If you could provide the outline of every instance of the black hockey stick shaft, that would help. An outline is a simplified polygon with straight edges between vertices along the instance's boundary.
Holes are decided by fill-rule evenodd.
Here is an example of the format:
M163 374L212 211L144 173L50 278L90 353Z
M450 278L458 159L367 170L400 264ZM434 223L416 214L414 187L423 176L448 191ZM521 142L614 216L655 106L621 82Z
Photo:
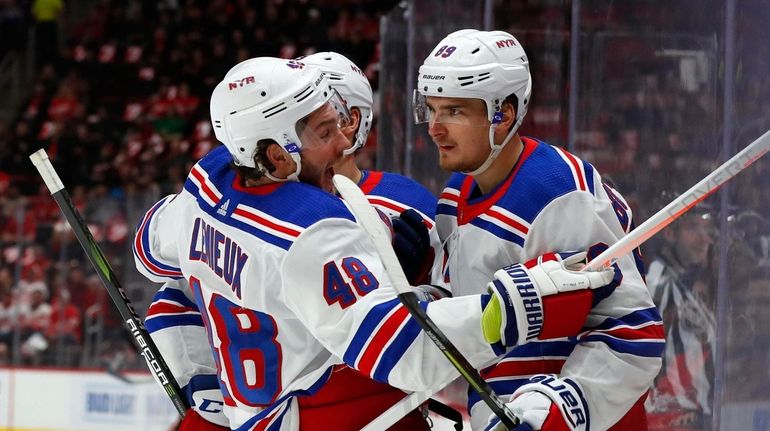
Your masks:
M412 288L409 284L396 256L381 220L362 192L356 184L347 178L339 174L334 176L333 180L338 192L345 199L358 222L364 229L372 240L399 299L428 336L465 380L469 383L470 387L478 393L481 398L508 429L515 429L518 425L519 421L509 410L486 381L420 306Z
M406 292L397 295L401 302L406 307L428 336L438 347L444 355L453 365L470 386L490 408L493 412L510 431L518 427L518 421L505 406L504 402L500 399L488 383L483 379L479 373L433 321L419 304L417 297L413 292Z
M103 253L93 237L87 225L73 204L69 195L49 159L46 150L42 149L30 155L30 159L37 169L59 207L105 287L112 301L118 310L123 320L124 325L131 335L138 352L143 356L151 372L164 389L179 413L183 418L188 407L186 401L181 395L181 391L179 386L136 312Z

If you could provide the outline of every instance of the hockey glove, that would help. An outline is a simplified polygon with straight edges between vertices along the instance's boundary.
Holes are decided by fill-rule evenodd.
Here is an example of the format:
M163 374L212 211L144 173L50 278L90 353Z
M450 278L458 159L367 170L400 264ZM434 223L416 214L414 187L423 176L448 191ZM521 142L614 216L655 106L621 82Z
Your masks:
M430 244L429 230L424 224L422 216L412 208L403 212L399 216L392 219L393 233L393 247L403 271L411 285L425 284L430 282L430 274L435 254Z
M426 284L424 285L416 286L414 287L415 293L419 301L427 302L431 302L442 298L451 297L451 293L447 290L439 286Z
M536 375L529 379L529 383L524 384L512 394L510 400L506 405L516 417L520 418L521 424L515 429L519 431L587 431L589 420L587 406L578 384L570 379L561 379L551 375ZM497 416L492 415L484 431L503 431L507 428L502 424Z
M584 266L586 253L549 253L522 264L514 264L497 271L487 287L492 297L483 310L482 319L482 328L486 341L492 344L499 342L506 347L520 345L534 339L546 339L577 335L583 326L586 318L593 305L594 290L609 285L613 288L618 284L612 281L621 276L617 267L596 271L578 271Z

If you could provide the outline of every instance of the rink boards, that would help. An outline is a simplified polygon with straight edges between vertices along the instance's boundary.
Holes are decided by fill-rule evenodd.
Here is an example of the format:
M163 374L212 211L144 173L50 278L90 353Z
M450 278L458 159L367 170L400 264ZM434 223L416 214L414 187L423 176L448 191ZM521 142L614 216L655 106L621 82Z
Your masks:
M0 431L93 431L109 429L118 431L131 430L166 431L178 415L172 404L148 373L130 373L123 376L128 382L102 371L0 368Z
M148 373L128 373L120 378L99 370L14 369L0 367L0 431L101 431L107 429L114 431L166 431L178 416L174 407ZM770 431L770 401L747 401L728 404L723 406L722 430L761 431ZM435 417L435 431L453 430L449 422Z

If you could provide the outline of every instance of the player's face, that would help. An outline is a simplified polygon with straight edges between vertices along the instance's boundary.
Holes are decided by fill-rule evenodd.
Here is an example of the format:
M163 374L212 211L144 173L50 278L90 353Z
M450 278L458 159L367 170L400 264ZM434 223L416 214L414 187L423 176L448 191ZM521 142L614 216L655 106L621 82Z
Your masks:
M350 147L350 143L339 128L347 126L348 118L343 118L340 113L331 103L327 103L307 117L303 122L299 136L302 143L301 158L302 165L299 177L300 181L314 185L327 191L333 192L333 185L332 178L334 174L333 166L342 156L344 150Z
M471 171L479 167L486 159L490 151L489 140L488 136L490 123L487 117L486 107L483 101L479 99L449 98L428 96L426 100L426 104L430 114L429 133L439 150L439 164L442 169L457 172L464 172Z

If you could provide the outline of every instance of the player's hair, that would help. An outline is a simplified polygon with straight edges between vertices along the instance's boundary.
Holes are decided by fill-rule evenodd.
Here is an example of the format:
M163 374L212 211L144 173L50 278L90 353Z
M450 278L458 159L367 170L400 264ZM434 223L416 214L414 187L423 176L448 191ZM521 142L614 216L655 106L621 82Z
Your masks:
M273 144L277 144L277 142L271 139L262 139L257 142L256 150L254 156L255 165L263 168L264 169L250 167L237 164L231 160L230 167L238 173L242 180L258 180L265 177L265 173L271 172L275 170L275 166L270 161L267 155L267 149Z

